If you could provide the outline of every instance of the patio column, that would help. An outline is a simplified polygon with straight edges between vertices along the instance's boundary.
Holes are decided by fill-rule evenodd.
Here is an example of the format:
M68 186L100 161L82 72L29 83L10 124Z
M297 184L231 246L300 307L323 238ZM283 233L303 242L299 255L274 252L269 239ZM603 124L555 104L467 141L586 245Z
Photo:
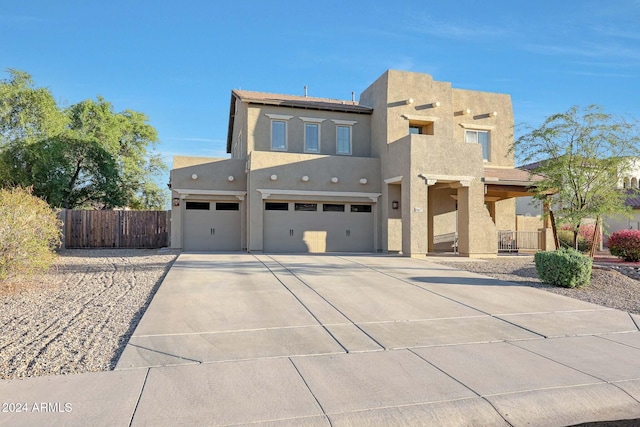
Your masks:
M404 256L419 257L426 255L428 248L428 220L427 216L428 186L420 179L412 179L405 177L402 183L402 201L401 205L402 215L402 251Z

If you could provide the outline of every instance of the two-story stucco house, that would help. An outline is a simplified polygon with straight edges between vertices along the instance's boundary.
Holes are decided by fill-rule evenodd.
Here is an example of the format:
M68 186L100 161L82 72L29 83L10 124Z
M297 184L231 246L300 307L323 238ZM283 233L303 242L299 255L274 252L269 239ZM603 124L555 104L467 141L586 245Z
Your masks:
M513 156L509 151L513 138L513 114L509 95L457 89L426 74L388 70L361 94L359 102L234 90L231 94L227 148L230 159L176 157L171 175L172 205L172 247L197 251L305 252L399 252L407 256L421 256L438 250L451 250L455 239L460 255L478 257L497 255L497 229L515 229L515 197L527 195L529 173L514 168Z

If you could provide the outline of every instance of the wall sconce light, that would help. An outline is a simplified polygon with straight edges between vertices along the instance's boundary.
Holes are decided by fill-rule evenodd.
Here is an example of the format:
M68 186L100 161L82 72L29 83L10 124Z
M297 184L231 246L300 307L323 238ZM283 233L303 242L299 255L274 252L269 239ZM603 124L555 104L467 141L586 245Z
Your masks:
M438 101L434 101L436 102L431 103L431 106L432 108L436 108L440 106L442 104Z
M332 177L331 180L332 183L336 183L340 180L336 177Z
M392 201L392 209L397 210L399 207L399 202L397 201Z
M274 174L270 176L270 180L275 181L279 178L276 176L278 175Z
M489 116L492 117L496 117L498 115L497 111L492 111L494 112L489 113Z
M191 175L191 179L194 180L198 179L198 175L194 173L194 174Z
M463 115L467 115L471 114L471 111L468 107L466 110L465 108L462 112Z
M301 179L301 181L306 182L310 181L309 180L309 177L305 175L306 176L302 176Z
M228 179L229 182L233 182L235 178L233 177L235 176L229 176Z
M360 179L360 184L367 184L368 180L365 178Z
M412 104L414 102L413 98L409 98L405 100L405 104L408 105Z
M180 206L180 199L178 198L173 198L173 206L177 207Z

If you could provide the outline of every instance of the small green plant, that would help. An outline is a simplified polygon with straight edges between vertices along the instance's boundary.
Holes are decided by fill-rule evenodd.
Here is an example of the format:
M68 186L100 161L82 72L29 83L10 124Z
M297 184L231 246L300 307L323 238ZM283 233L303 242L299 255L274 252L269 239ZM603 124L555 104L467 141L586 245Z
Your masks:
M553 285L571 288L584 286L589 284L591 279L592 261L589 257L583 255L579 252L569 248L563 248L556 251L539 252L535 254L534 259L539 278L544 282Z
M0 189L0 282L18 275L30 276L35 273L47 270L56 257L54 250L60 243L60 222L55 213L46 202L32 195L30 189L15 188L13 189Z
M634 230L624 229L613 233L609 238L607 244L611 254L624 260L624 261L635 262L640 261L640 230Z

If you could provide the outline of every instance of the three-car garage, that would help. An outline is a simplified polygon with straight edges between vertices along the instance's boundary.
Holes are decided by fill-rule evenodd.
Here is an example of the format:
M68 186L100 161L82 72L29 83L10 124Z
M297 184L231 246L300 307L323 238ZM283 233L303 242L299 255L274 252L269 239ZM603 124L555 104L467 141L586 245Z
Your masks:
M375 252L375 204L361 202L262 200L262 250L266 252L295 253L354 252ZM185 251L239 251L245 249L243 226L244 201L210 200L204 198L184 201L182 213L182 246Z

